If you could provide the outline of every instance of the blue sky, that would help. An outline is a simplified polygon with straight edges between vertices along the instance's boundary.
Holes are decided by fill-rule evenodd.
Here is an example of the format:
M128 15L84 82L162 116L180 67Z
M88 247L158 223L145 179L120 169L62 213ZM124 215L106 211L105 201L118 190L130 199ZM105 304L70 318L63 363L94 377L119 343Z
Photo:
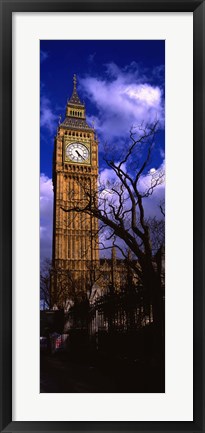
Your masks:
M40 182L41 190L40 194L41 200L41 258L51 257L52 227L52 207L53 203L52 182L52 158L54 139L60 115L64 119L67 99L71 97L73 85L73 75L77 74L78 81L77 86L80 99L85 101L88 123L94 123L99 139L99 163L102 176L109 176L103 159L106 146L117 149L118 159L121 151L128 142L129 132L132 126L138 125L143 121L150 122L157 118L159 122L159 131L152 160L152 166L156 169L164 164L164 91L165 69L165 41L51 41L40 41L41 69L40 67L41 98L40 165L41 175ZM154 203L150 202L149 208L154 210ZM160 188L159 193L163 195L165 191Z

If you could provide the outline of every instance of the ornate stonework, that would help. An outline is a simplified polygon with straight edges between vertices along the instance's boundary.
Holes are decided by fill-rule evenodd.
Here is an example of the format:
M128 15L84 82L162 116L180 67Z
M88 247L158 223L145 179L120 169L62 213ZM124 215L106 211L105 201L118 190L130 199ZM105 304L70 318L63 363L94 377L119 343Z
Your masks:
M88 291L93 283L93 273L99 262L98 241L98 222L95 218L85 214L72 211L66 213L63 209L69 210L75 205L82 207L86 202L86 190L97 192L98 164L98 143L94 129L88 125L86 121L85 106L80 100L77 92L76 83L76 78L74 75L74 82L73 93L66 107L66 117L59 125L54 145L53 164L54 213L53 220L53 258L52 291L55 303L60 307L65 301L66 297L74 297L77 291L82 293ZM66 287L66 293L63 293L63 287ZM60 294L62 290L62 302Z

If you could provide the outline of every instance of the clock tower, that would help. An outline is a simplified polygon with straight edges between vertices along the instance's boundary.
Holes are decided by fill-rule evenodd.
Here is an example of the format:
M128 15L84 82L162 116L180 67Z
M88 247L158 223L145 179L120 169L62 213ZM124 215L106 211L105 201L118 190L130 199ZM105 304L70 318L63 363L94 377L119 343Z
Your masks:
M51 295L54 303L60 308L64 307L68 299L76 295L85 293L92 288L93 281L93 276L99 262L98 239L98 222L96 218L85 213L72 210L76 206L82 209L86 204L88 193L97 198L98 158L98 143L94 129L87 124L86 117L85 105L80 99L77 92L77 82L75 74L73 80L73 92L71 97L67 102L65 119L59 123L54 145L53 164L53 179L54 199L53 222L53 237L52 274Z

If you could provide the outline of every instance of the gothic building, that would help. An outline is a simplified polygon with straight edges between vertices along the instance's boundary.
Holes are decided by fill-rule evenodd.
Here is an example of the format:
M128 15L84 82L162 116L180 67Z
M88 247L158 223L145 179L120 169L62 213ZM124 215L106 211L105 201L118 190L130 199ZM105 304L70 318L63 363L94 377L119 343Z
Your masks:
M94 129L89 126L86 120L85 106L78 96L76 85L76 76L74 76L73 83L73 92L71 97L67 102L65 119L59 125L55 141L53 159L53 177L54 199L53 230L53 255L52 259L53 271L53 292L64 291L65 285L71 292L77 284L79 291L86 290L86 283L90 277L92 268L94 268L99 259L99 253L96 247L97 240L98 222L95 218L81 213L77 213L73 211L65 212L64 209L69 210L75 205L83 207L85 200L87 188L91 192L97 191L98 163L98 143Z
M98 142L94 128L89 126L87 122L85 105L80 99L77 92L76 76L74 74L73 83L73 92L71 97L67 102L65 117L63 121L59 124L54 144L53 165L54 210L53 215L53 244L51 289L52 303L64 308L68 299L90 292L96 284L103 289L111 284L119 287L126 274L122 260L117 260L114 251L110 260L100 260L99 256L98 233L98 220L94 217L81 212L72 211L72 208L77 206L82 209L86 203L87 191L97 198L98 162Z

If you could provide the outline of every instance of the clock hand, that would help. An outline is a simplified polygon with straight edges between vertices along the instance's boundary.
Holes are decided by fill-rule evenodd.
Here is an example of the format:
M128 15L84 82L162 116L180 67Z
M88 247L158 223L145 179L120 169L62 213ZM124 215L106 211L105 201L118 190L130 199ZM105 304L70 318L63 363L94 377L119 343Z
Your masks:
M85 158L80 154L78 150L76 150L76 152L78 155L79 156L83 159L85 160Z

